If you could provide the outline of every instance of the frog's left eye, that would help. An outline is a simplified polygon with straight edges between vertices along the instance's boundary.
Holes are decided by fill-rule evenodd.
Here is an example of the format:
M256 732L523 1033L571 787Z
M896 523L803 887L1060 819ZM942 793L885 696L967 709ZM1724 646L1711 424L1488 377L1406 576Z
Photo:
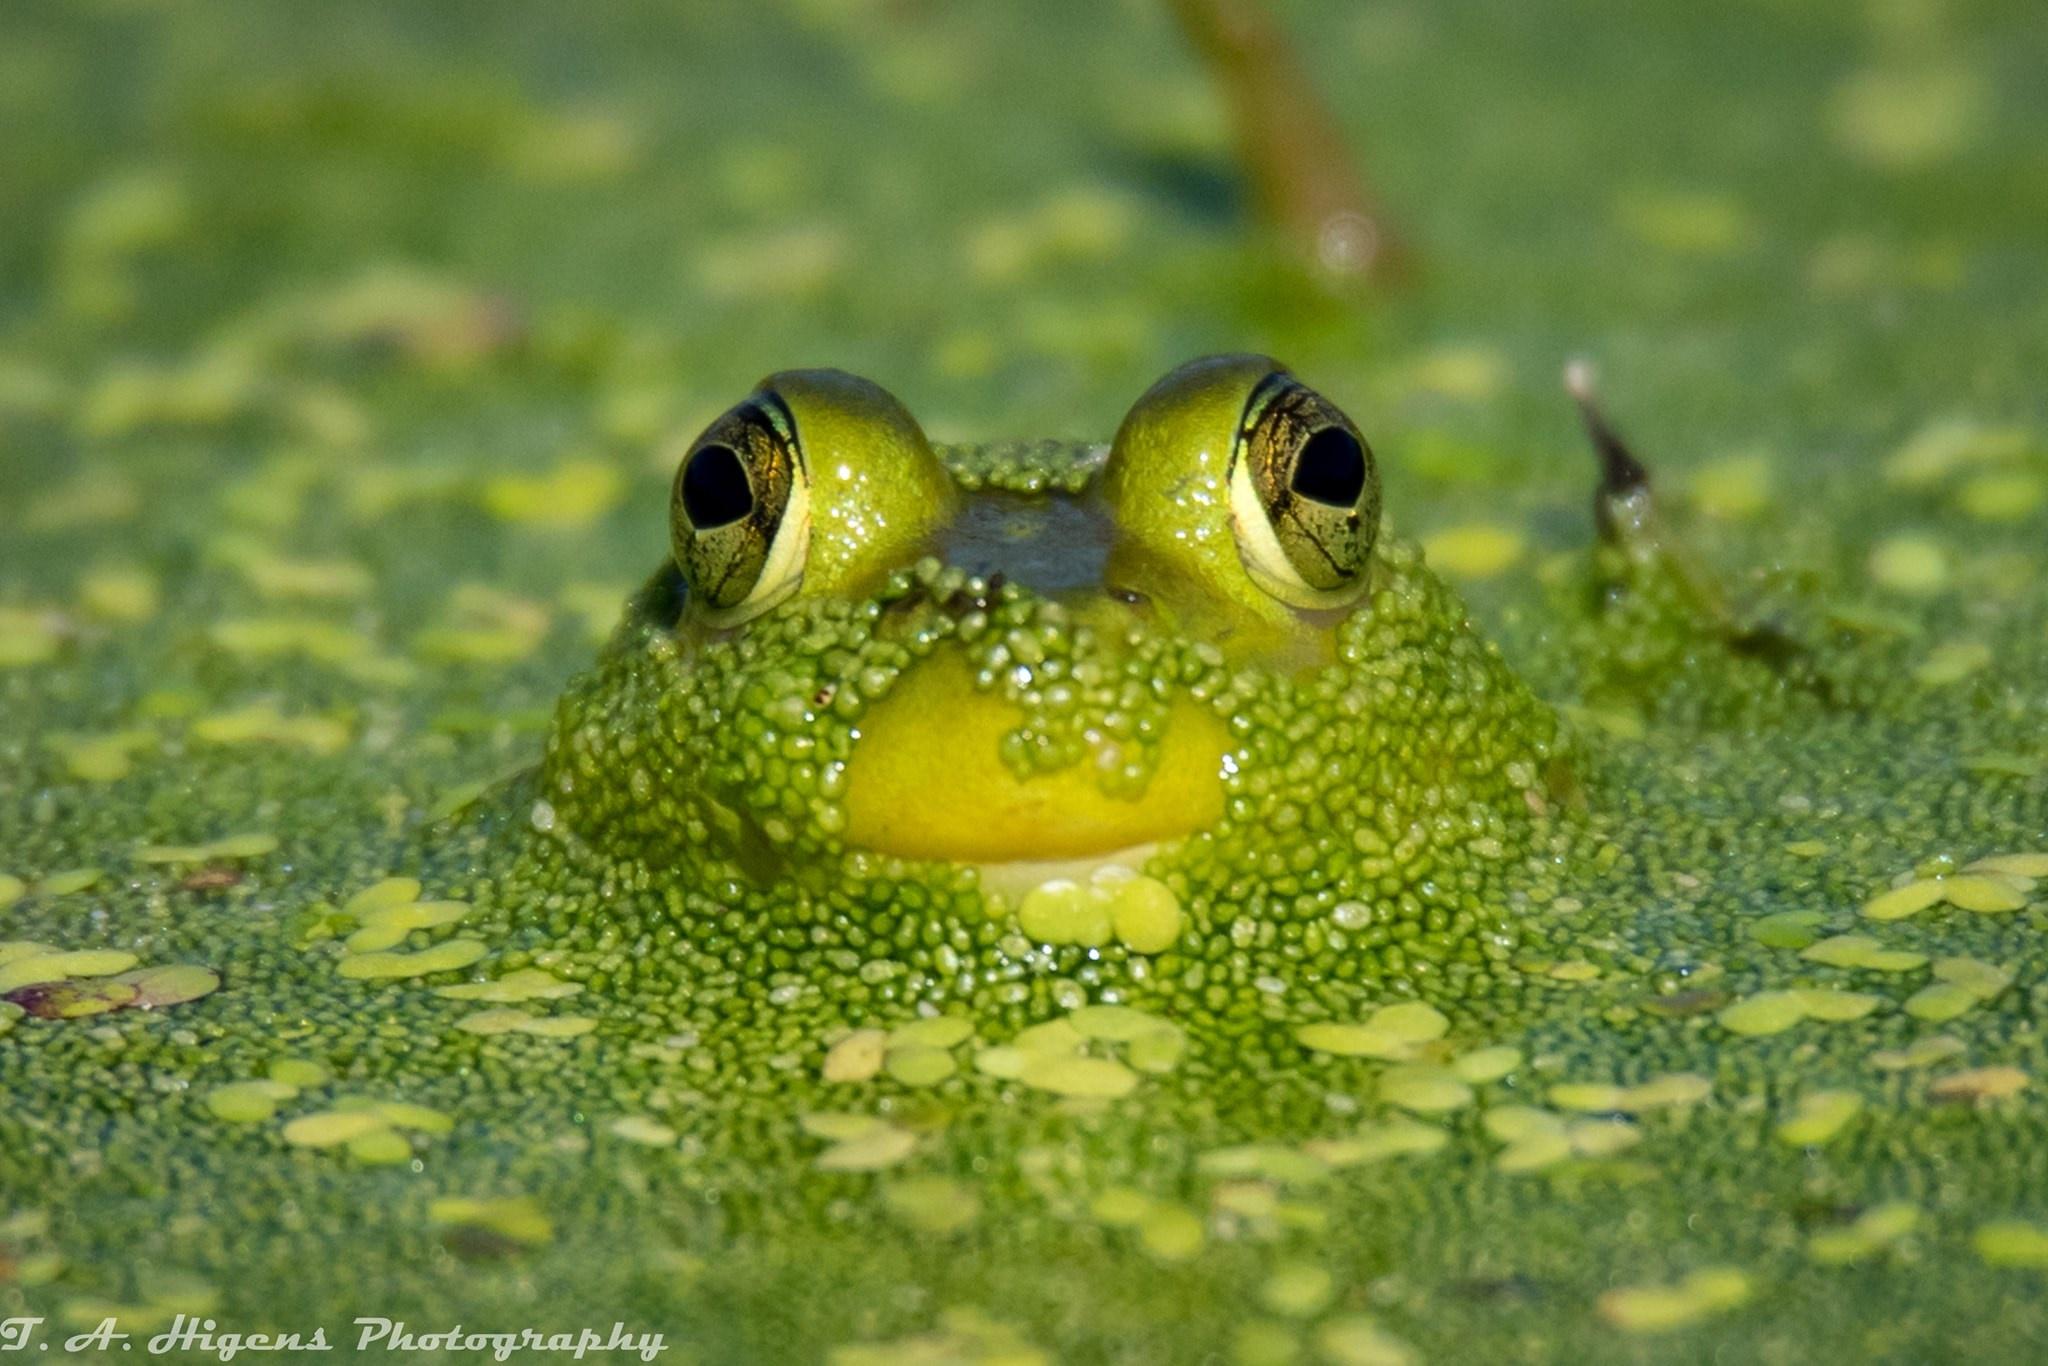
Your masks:
M1266 592L1297 607L1329 607L1347 604L1364 586L1380 519L1380 487L1373 455L1357 428L1343 412L1283 369L1266 376L1250 393L1235 439L1228 484L1232 520L1245 568Z
M792 594L802 577L810 539L810 479L789 410L773 392L762 390L722 415L689 447L679 467L671 495L672 554L692 594L703 604L705 618L718 625L732 625L764 612Z

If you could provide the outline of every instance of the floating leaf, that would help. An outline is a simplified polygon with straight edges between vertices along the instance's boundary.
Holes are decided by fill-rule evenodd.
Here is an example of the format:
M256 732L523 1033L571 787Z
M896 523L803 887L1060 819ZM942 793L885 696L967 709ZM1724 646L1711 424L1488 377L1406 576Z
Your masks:
M172 1006L198 999L218 989L221 983L219 975L211 969L197 965L179 964L140 969L122 974L117 980L133 984L139 994L132 1004L137 1008L150 1009Z
M361 980L374 980L415 977L466 967L482 958L488 947L480 941L469 939L452 939L417 952L375 952L351 955L341 959L337 969L342 977Z
M20 1007L33 1017L44 1019L73 1019L106 1013L135 1003L138 993L133 985L112 978L106 979L39 983L19 988L6 994L4 999Z

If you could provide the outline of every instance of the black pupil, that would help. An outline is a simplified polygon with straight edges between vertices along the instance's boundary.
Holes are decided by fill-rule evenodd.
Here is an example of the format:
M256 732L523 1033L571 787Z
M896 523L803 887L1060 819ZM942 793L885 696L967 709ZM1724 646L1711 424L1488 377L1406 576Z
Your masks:
M1348 508L1355 505L1365 486L1367 467L1361 444L1349 433L1338 427L1326 427L1316 432L1302 446L1290 479L1291 488L1296 494L1327 505Z
M693 526L701 530L721 527L744 519L753 509L753 493L743 465L737 454L728 446L713 444L701 447L689 457L682 474L681 494L684 510Z

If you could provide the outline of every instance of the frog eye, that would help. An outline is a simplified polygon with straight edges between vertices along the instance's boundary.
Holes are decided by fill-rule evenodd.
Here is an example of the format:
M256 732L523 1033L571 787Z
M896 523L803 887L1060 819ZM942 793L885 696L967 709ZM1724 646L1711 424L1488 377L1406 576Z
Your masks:
M1229 477L1230 506L1241 558L1253 579L1270 595L1297 607L1333 607L1350 601L1363 591L1380 519L1380 487L1373 455L1358 429L1342 411L1282 369L1267 376L1253 389L1238 428Z
M774 392L762 390L722 415L690 446L679 466L671 496L671 540L674 559L706 619L719 626L734 625L771 608L794 592L802 576L810 541L810 479L791 414Z

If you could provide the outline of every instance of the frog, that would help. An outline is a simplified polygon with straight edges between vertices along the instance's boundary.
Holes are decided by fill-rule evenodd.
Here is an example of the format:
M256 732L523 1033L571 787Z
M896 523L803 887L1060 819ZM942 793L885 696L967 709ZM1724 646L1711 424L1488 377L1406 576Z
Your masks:
M532 791L533 823L548 856L659 895L660 912L619 911L741 971L885 945L931 998L1015 973L1121 978L1326 974L1335 979L1469 982L1503 971L1561 848L1580 838L1573 739L1475 626L1459 597L1387 523L1373 446L1344 410L1270 356L1231 353L1188 361L1143 393L1107 444L1049 441L942 446L880 385L833 369L773 373L682 449L670 495L671 552L631 601L596 665L563 696Z

